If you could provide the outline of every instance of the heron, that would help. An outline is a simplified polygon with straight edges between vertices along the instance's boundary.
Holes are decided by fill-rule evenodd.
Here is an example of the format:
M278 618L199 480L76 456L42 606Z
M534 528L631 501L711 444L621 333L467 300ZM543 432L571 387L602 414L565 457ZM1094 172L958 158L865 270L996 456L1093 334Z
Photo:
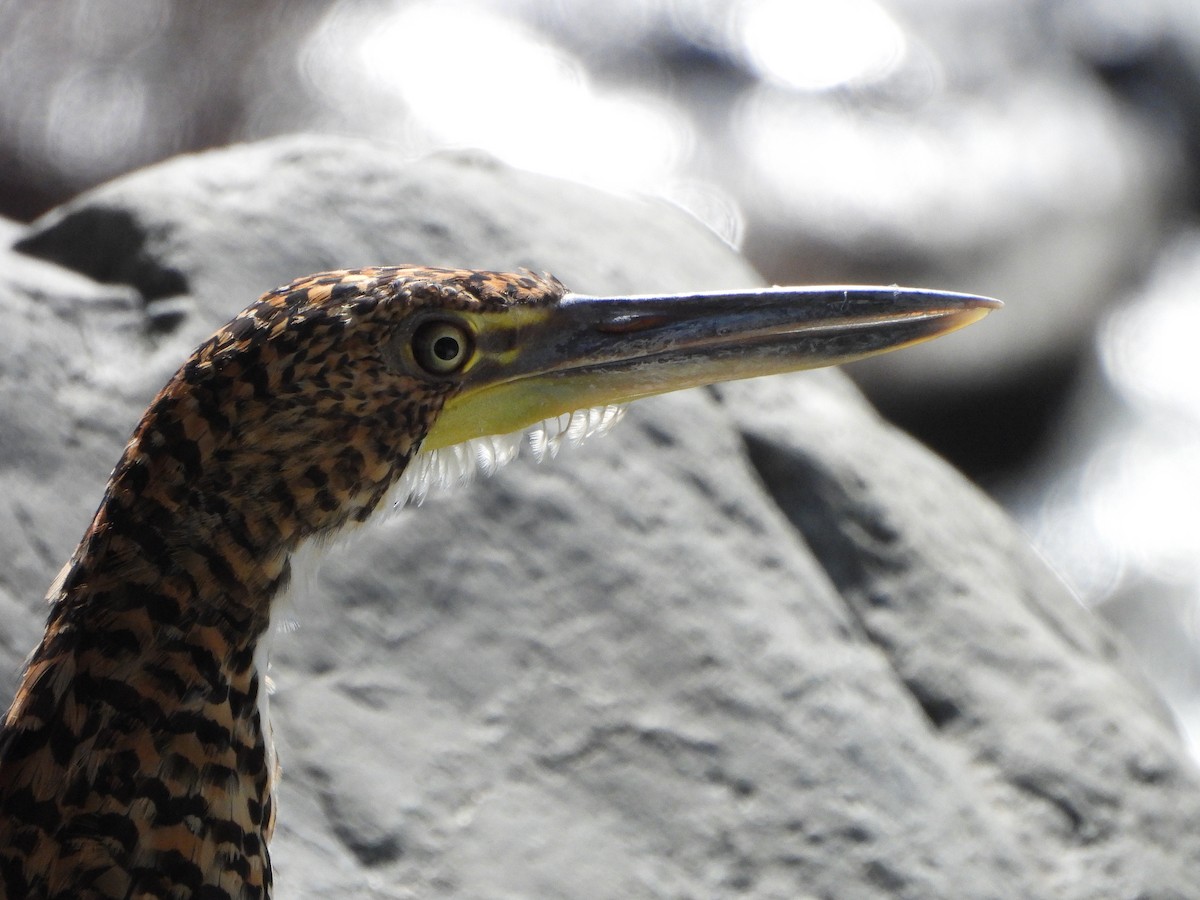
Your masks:
M830 286L773 288L670 295L592 296L570 292L550 275L404 266L322 272L266 293L202 343L150 403L116 464L91 524L46 594L50 609L43 638L29 657L0 733L0 898L183 897L230 900L270 897L272 876L268 846L275 820L276 764L267 712L266 649L273 608L289 583L292 556L304 544L331 537L393 505L419 500L435 485L505 465L525 442L538 458L610 428L630 401L693 386L847 362L926 340L975 322L1001 304L976 295L895 287Z

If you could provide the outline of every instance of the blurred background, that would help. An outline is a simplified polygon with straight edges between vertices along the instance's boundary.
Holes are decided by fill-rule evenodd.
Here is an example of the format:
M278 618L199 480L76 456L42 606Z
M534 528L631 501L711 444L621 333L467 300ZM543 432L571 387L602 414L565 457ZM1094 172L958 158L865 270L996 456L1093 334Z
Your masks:
M0 0L0 218L2 234L93 185L174 154L299 130L384 138L413 158L442 148L478 148L521 167L680 204L741 250L772 283L896 282L990 294L1006 300L1006 311L953 338L851 368L851 373L885 414L954 462L1009 509L1083 602L1114 623L1139 653L1200 755L1200 234L1196 206L1200 143L1200 5L1193 0L350 0L340 2L137 0Z

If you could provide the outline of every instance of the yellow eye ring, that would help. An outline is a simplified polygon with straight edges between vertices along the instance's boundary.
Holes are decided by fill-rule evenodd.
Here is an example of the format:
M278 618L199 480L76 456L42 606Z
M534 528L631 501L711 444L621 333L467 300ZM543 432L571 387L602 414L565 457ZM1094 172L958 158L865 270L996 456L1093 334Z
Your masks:
M458 324L442 321L431 321L420 326L413 335L412 343L413 357L427 373L439 376L451 375L461 370L472 356L473 349L471 336L467 330Z

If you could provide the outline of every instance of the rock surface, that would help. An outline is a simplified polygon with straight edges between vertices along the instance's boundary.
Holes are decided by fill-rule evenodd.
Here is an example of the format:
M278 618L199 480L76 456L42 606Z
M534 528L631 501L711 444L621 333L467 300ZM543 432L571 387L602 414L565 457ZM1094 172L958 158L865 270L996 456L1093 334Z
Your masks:
M1077 606L1002 515L945 465L879 421L840 374L812 373L680 394L637 404L618 431L540 468L523 459L496 476L397 515L333 547L292 612L299 626L273 639L273 719L284 770L274 854L279 897L640 898L738 896L753 898L1188 898L1200 882L1200 781L1167 716L1101 623ZM264 290L320 268L408 262L549 270L581 292L681 290L753 285L759 277L714 237L672 207L602 194L461 156L402 163L385 147L327 139L288 139L178 159L105 185L11 236L0 264L0 301L8 325L0 336L0 554L0 687L8 695L45 616L40 597L84 529L125 438L152 394L201 337Z

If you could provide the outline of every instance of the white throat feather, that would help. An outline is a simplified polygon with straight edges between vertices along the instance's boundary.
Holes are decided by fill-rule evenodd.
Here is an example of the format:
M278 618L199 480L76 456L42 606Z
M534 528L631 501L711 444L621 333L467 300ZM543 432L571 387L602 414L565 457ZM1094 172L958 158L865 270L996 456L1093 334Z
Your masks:
M465 442L438 449L419 452L409 463L389 497L392 508L421 504L431 492L449 489L470 482L478 472L488 476L516 458L526 441L536 462L555 457L564 445L576 446L588 438L608 432L624 415L625 405L606 405L579 410L544 420L536 425L514 433L473 438Z

